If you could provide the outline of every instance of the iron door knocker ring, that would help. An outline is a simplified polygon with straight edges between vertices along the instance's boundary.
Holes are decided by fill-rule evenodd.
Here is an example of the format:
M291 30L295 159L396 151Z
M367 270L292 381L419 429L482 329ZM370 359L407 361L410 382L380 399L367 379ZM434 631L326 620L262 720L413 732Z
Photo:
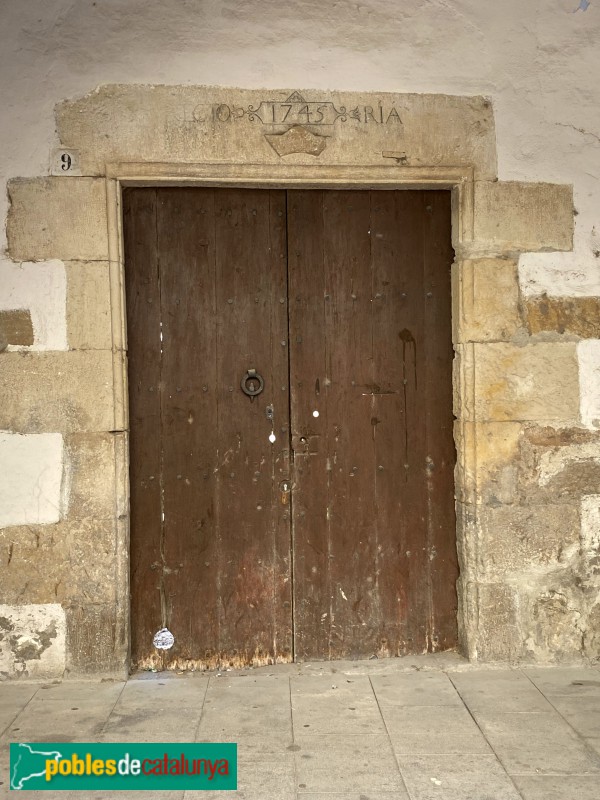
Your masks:
M264 387L264 380L261 375L258 374L255 369L249 369L242 378L240 386L243 392L252 399L263 391Z

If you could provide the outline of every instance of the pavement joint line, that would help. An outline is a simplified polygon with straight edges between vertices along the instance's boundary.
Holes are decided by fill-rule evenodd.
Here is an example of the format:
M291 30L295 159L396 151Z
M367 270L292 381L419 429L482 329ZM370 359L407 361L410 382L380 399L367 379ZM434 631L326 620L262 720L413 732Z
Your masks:
M205 707L205 703L207 694L214 676L209 675L207 680L203 699L202 706L195 731L195 740L197 740L200 732L200 728Z
M203 697L197 724L194 730L194 742L197 742L199 734L200 726L204 709L207 694L210 681L210 675L205 685Z
M110 719L114 712L117 705L123 694L124 690L127 685L127 681L128 680L124 681L120 691L101 728L99 733L99 737L103 735Z
M594 773L586 772L588 773L576 772L546 772L542 773L536 772L513 772L509 774L516 777L530 777L545 778L549 777L569 779L574 777L581 778L598 779L598 773Z
M0 738L3 738L5 734L9 731L10 727L15 723L18 718L26 709L33 699L38 693L41 687L40 684L35 690L27 702L17 711L15 715L8 724L4 727L0 733Z
M574 734L578 740L580 740L588 754L592 757L594 761L600 765L600 756L596 750L592 746L588 744L586 737L582 736L554 704L537 685L530 676L523 671L523 673L527 679L546 700ZM586 773L589 774L598 774L596 773Z
M388 740L397 768L398 772L407 795L410 800L415 800L406 782L396 753L392 741L387 724L383 715L377 694L372 683L372 679L370 675L368 677L370 687L375 699L382 722L385 729Z
M495 758L515 789L519 797L524 798L524 796L520 790L512 776L508 771L501 758L479 724L466 701L460 692L449 673L445 673L459 695L464 706L490 748Z
M19 709L15 715L11 720L0 732L0 739L2 739L12 725L14 725L17 720L25 710L42 687L39 685L38 687L28 700L23 707Z
M292 691L291 676L288 676L289 701L290 703L290 720L291 726L292 744L295 744L295 729L293 716ZM296 758L296 751L294 750L292 754L293 756L293 769L294 791L295 796L298 797L298 774Z

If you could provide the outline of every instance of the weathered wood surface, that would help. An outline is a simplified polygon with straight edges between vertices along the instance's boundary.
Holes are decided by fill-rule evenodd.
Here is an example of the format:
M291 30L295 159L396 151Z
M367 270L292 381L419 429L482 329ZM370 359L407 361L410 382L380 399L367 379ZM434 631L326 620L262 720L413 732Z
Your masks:
M135 633L132 660L140 665L157 661L151 635L164 624L174 633L176 645L159 660L170 667L195 667L266 662L291 659L291 604L289 508L281 502L280 482L289 478L285 193L244 190L162 189L154 191L156 215L141 244L135 236L136 224L127 222L137 204L143 203L150 190L125 191L127 237L126 264L130 336L130 383L142 385L145 375L153 375L152 406L141 390L131 395L132 459L132 616ZM256 368L265 378L265 391L252 402L240 389L241 378L248 368ZM137 286L148 284L147 269L158 261L157 277L151 313L134 300ZM155 493L150 507L136 488L149 463L148 451L152 452ZM270 443L271 424L266 416L266 405L273 405L278 432L275 444Z
M456 551L453 488L454 446L452 436L450 298L450 192L184 189L127 189L124 196L131 416L132 576L132 662L193 668L292 659L386 656L450 648L456 645ZM240 379L249 368L263 375L266 389L252 401L240 389ZM177 644L161 658L155 653L151 635L164 624L172 630Z
M341 192L293 191L289 193L290 299L292 415L295 468L293 518L296 655L297 659L400 655L456 646L456 587L457 569L453 484L454 446L452 436L450 294L450 196L448 192Z

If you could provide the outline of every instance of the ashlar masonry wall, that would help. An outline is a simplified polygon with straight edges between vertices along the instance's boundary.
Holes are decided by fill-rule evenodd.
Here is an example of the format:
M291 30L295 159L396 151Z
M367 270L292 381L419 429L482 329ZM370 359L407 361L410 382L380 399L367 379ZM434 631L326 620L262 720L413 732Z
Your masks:
M0 488L0 670L5 677L32 677L124 672L128 653L128 530L126 352L118 203L121 184L168 182L310 185L445 186L452 188L456 261L452 268L455 369L457 543L460 561L459 622L463 650L471 659L545 663L600 658L600 345L598 296L556 297L524 291L518 268L522 254L568 252L573 246L574 211L571 185L498 180L493 102L480 96L332 92L298 89L260 91L196 86L109 85L56 106L57 143L49 175L9 180L8 251L2 270L0 381L0 453L8 478ZM328 119L326 129L317 115L291 121L277 116L286 106L296 115L306 105Z

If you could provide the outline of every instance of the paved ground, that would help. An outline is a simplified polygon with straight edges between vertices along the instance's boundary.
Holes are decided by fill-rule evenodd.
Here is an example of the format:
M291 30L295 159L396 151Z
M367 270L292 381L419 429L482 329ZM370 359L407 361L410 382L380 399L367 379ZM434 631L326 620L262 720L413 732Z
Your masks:
M600 800L600 668L487 669L472 667L453 655L379 661L277 666L239 672L184 675L143 673L124 683L0 684L0 798L8 797L8 741L237 741L239 746L239 792L186 792L204 799L234 797L250 800L523 800ZM79 792L10 793L11 797L67 800L71 797L110 797L106 792ZM115 799L157 797L159 793L113 792ZM160 793L165 800L182 798L181 792Z

